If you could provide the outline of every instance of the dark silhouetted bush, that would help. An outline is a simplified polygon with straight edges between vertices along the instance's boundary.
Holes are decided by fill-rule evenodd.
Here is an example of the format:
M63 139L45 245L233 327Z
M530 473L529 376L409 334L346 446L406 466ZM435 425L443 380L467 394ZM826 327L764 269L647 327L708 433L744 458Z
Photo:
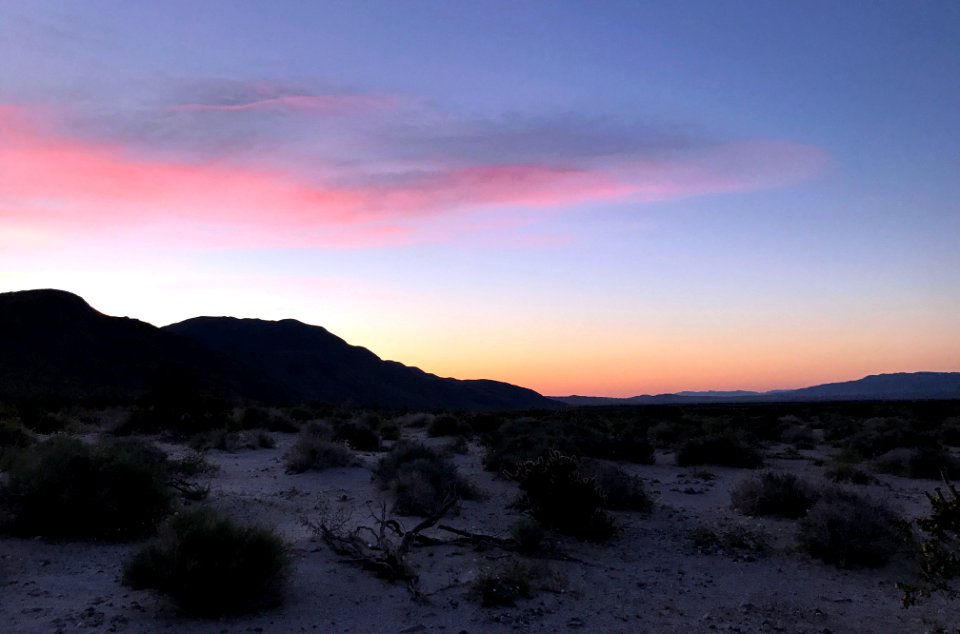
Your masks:
M654 502L646 491L642 481L639 477L627 473L623 468L611 463L593 459L581 459L580 468L584 475L593 479L596 485L603 495L605 508L613 510L642 511L649 511Z
M478 489L462 477L450 460L422 444L400 440L378 463L374 470L374 478L383 488L392 490L395 496L394 512L403 515L427 516L437 511L450 499L477 499L481 495Z
M921 533L920 548L916 551L920 569L919 581L909 584L900 582L898 586L903 592L903 603L905 607L915 604L919 599L937 591L945 593L950 599L956 599L960 593L952 581L960 576L960 493L952 482L945 481L949 494L944 494L942 487L937 487L934 494L926 493L931 508L930 515L916 519L916 524Z
M932 445L923 445L912 448L901 448L892 450L880 456L873 461L874 468L880 472L909 478L939 480L945 477L949 479L960 478L960 461L941 447Z
M547 544L547 535L541 525L537 522L529 518L524 518L511 526L510 532L511 538L515 541L517 551L526 554L537 554L543 552Z
M791 474L766 472L744 480L736 485L731 493L732 506L743 514L754 516L771 516L795 519L804 516L815 502L817 496L810 485Z
M360 451L380 451L381 441L375 427L371 427L367 422L358 420L340 421L335 425L333 439L336 442L341 442L346 443L355 450Z
M427 427L427 432L430 437L457 436L470 433L471 429L467 424L463 423L457 418L448 414L437 416Z
M269 530L240 525L207 509L197 509L172 516L161 526L158 537L124 563L123 583L136 589L153 589L172 598L185 610L195 615L210 617L247 612L280 603L288 565L286 549L281 539Z
M676 453L676 464L680 466L705 465L712 465L745 468L757 468L763 465L763 456L759 449L731 433L716 433L688 439L681 444Z
M73 438L55 437L46 442L22 449L9 458L7 483L0 488L0 502L5 512L5 529L17 535L121 540L139 537L151 533L158 522L171 509L172 495L167 483L171 477L174 465L168 461L163 453L140 443L102 442L91 446Z
M902 521L884 505L869 500L853 493L839 490L832 490L824 493L800 522L798 540L802 548L814 557L841 568L880 567L887 563L904 542Z
M520 463L514 472L508 473L509 477L517 481L524 494L522 503L536 520L546 527L583 539L602 542L615 534L615 527L611 518L602 510L606 501L595 480L581 472L576 459L553 451L547 457Z

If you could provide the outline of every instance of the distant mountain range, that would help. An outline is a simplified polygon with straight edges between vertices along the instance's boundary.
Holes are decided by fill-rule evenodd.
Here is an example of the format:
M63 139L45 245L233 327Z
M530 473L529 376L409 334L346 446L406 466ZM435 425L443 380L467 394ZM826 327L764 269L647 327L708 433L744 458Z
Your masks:
M737 403L783 401L896 400L960 399L960 372L916 372L871 375L858 380L818 385L799 389L758 392L740 390L734 391L686 391L674 393L617 398L581 396L550 397L556 400L575 406L718 403L724 402Z
M384 361L366 349L350 345L323 328L292 320L268 321L222 317L200 317L162 328L132 319L106 316L90 307L82 298L62 290L36 290L0 294L0 399L50 397L63 400L137 398L171 377L221 395L273 402L316 402L338 405L414 409L509 410L563 407L530 389L496 381L443 378L391 361Z
M36 290L0 294L0 399L53 398L61 400L130 399L142 396L171 379L213 394L274 403L308 402L403 409L517 410L599 405L835 400L960 399L960 373L924 373L871 375L860 380L769 392L731 391L684 392L619 398L573 396L547 398L529 389L497 381L445 379L393 361L384 361L365 348L353 346L323 328L292 320L270 321L224 317L199 317L161 328L133 319L107 316L91 308L82 298L62 290Z

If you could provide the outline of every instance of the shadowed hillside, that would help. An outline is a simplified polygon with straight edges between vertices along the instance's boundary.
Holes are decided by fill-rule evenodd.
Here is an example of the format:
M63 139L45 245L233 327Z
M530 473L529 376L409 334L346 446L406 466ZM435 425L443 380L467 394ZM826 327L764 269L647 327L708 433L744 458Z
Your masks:
M230 356L269 380L277 398L290 401L316 401L329 403L411 408L506 409L556 407L554 403L531 390L500 382L484 380L464 381L441 377L391 361L384 361L365 348L350 345L321 327L308 325L295 320L269 321L220 317L200 317L165 327L166 331L192 339L213 351Z
M352 346L322 328L290 320L276 322L205 317L193 319L161 329L133 319L106 316L90 307L82 298L61 290L40 290L0 294L0 398L134 398L170 381L238 397L272 401L309 401L340 405L399 408L491 410L559 407L556 403L531 390L504 383L484 380L466 381L438 377L399 363L382 360L364 348Z

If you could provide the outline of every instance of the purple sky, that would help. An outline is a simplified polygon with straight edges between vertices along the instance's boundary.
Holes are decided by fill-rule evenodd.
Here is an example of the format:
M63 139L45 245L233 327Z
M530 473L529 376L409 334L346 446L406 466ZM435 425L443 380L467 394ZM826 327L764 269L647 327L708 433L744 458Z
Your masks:
M99 309L163 324L200 314L299 318L390 357L446 376L500 378L550 393L633 394L674 390L788 387L890 371L960 370L960 4L953 2L621 2L5 2L0 12L0 291L55 286L82 294Z

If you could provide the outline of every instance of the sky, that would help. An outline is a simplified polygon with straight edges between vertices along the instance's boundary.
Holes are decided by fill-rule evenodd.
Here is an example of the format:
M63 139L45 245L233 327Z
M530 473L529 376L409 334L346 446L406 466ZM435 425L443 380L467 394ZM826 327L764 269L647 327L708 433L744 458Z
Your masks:
M627 396L683 390L789 388L897 371L960 371L960 2L507 1L78 1L0 0L0 291L55 287L79 294L98 310L163 325L200 315L300 319L392 359L444 376L501 379L546 393Z

